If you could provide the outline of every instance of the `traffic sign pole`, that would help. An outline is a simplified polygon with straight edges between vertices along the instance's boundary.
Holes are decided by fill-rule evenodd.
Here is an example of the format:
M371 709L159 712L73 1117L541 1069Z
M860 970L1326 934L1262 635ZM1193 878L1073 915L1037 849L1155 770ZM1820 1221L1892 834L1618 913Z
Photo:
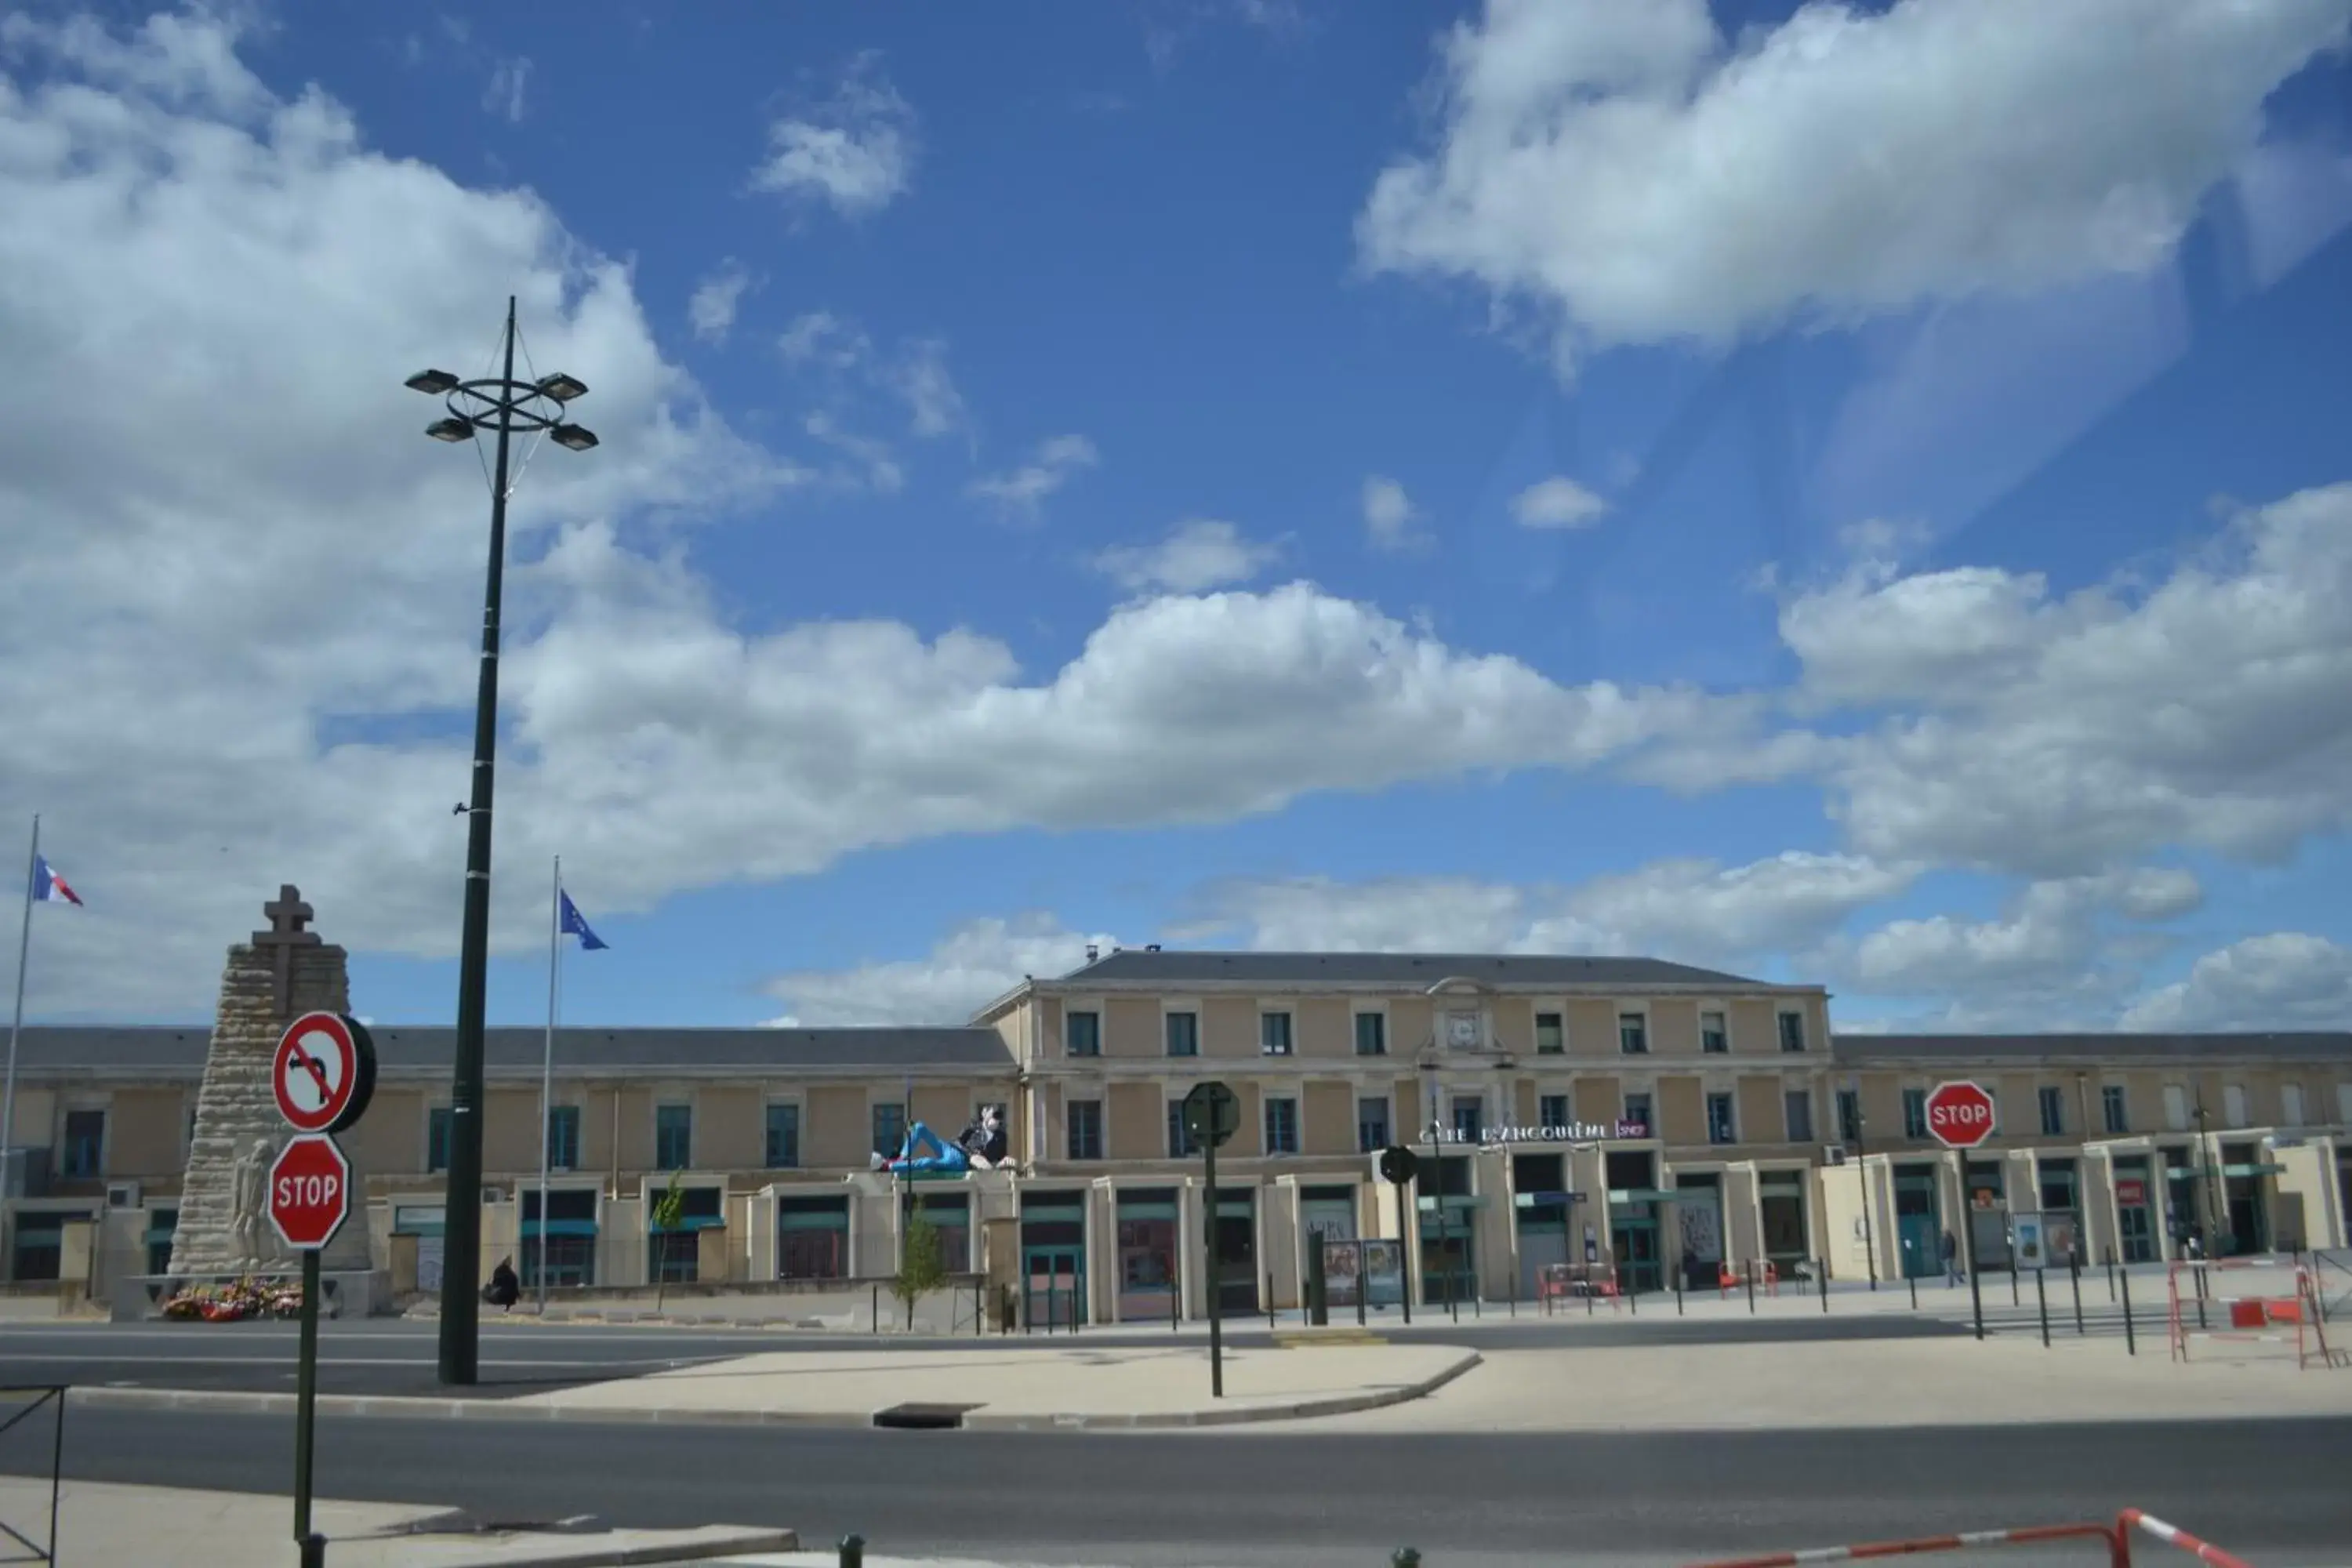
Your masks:
M1218 1141L1213 1136L1203 1140L1204 1171L1207 1190L1204 1226L1205 1289L1212 1365L1212 1397L1223 1398L1220 1283L1218 1267L1218 1228L1220 1220L1214 1151Z
M294 1521L293 1533L303 1552L305 1562L323 1557L323 1541L313 1549L311 1527L312 1473L320 1250L308 1247L302 1251L302 1293L299 1324L296 1426Z
M1981 1342L1984 1334L1979 1261L1974 1237L1974 1208L1969 1167L1969 1152L1990 1139L1997 1121L1997 1104L1990 1093L1974 1082L1963 1080L1940 1083L1927 1093L1925 1109L1930 1133L1958 1155L1960 1243L1971 1292L1972 1322L1975 1338Z

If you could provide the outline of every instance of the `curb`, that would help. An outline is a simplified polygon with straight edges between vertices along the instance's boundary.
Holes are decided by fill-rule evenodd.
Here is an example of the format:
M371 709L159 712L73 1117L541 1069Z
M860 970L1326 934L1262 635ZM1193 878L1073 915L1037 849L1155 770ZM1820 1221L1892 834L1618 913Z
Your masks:
M671 1406L618 1408L518 1404L509 1400L417 1396L318 1394L314 1401L316 1415L360 1417L601 1425L740 1426L826 1429L877 1429L873 1413L706 1409ZM965 1430L1013 1431L1156 1430L1181 1429L1318 1417L1379 1408L1423 1397L1481 1363L1479 1354L1466 1352L1457 1363L1418 1383L1373 1392L1278 1405L1146 1415L965 1415L959 1424ZM98 1387L74 1387L68 1402L81 1408L291 1415L297 1408L297 1395L284 1393ZM662 1559L599 1559L595 1562L658 1561Z
M752 1553L797 1552L802 1547L793 1530L749 1527L708 1527L730 1532L666 1544L650 1543L584 1548L578 1552L554 1556L535 1555L528 1559L528 1568L635 1568L640 1565L703 1562ZM380 1536L345 1539L349 1542L430 1539L425 1537ZM486 1566L507 1559L487 1556L478 1561ZM462 1562L450 1563L449 1568L467 1568Z
M1420 1382L1368 1394L1340 1395L1274 1405L1234 1407L1138 1415L991 1415L980 1411L964 1416L961 1426L967 1430L1006 1431L1181 1430L1329 1416L1381 1408L1423 1397L1482 1363L1483 1356L1470 1351L1454 1364Z

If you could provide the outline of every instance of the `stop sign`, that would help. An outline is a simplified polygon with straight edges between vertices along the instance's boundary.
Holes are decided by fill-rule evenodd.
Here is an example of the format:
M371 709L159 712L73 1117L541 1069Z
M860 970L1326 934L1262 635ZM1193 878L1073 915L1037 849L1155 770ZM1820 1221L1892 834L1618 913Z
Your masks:
M1928 1131L1947 1147L1965 1150L1979 1146L1990 1137L1995 1128L1995 1103L1990 1091L1974 1082L1962 1080L1940 1083L1927 1095L1925 1108Z
M322 1249L343 1224L350 1207L350 1166L335 1142L326 1135L302 1135L290 1140L278 1156L269 1173L268 1213L273 1225L289 1247L298 1250Z

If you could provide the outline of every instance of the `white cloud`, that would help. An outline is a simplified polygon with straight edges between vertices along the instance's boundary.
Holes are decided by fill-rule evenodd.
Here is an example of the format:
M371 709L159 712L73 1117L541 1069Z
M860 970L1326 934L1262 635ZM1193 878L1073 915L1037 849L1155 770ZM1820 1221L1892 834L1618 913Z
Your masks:
M1076 471L1096 466L1099 457L1091 442L1080 435L1063 435L1042 441L1031 461L1006 472L976 478L966 486L968 495L992 504L1002 515L1017 521L1035 521L1045 500L1060 490Z
M532 63L526 56L499 60L494 67L485 91L483 102L486 111L500 116L510 123L520 123L525 116L526 92Z
M1281 555L1279 545L1248 541L1232 522L1215 520L1192 520L1179 524L1166 539L1155 544L1115 546L1096 556L1096 567L1128 590L1192 594L1251 580Z
M1988 290L2021 293L2102 276L2146 271L2167 258L2206 194L2258 144L2263 101L2278 84L2346 36L2352 0L2073 0L2058 5L1906 0L1879 11L1821 3L1726 41L1701 0L1490 0L1481 19L1456 24L1442 42L1443 132L1432 153L1395 163L1378 177L1357 225L1360 254L1371 268L1468 279L1506 300L1532 301L1557 321L1563 364L1583 345L1727 338L1808 316L1833 322Z
M770 1021L777 1026L963 1024L980 1007L1030 977L1058 976L1084 964L1089 943L1107 953L1118 942L1108 934L1083 935L1067 930L1049 915L1033 912L1011 919L978 919L958 927L921 959L877 962L844 971L805 971L777 975L762 984L762 992L789 1005L790 1013Z
M1368 538L1375 548L1389 551L1405 550L1426 542L1426 537L1413 531L1412 526L1422 515L1411 501L1402 483L1391 478L1376 475L1366 478L1362 487L1361 504Z
M1235 933L1249 946L1263 951L1495 952L1634 954L1709 965L1736 964L1784 954L1820 940L1856 910L1901 892L1916 873L1909 868L1880 866L1854 857L1790 852L1734 868L1702 859L1663 860L1567 888L1489 882L1460 878L1403 878L1352 882L1314 878L1234 880L1209 890L1204 920L1192 929L1192 934Z
M1608 502L1574 480L1555 475L1521 490L1511 502L1514 518L1522 528L1544 530L1576 530L1596 522L1608 510Z
M715 344L723 344L734 326L740 299L753 280L746 268L730 256L696 288L688 301L688 320L697 339Z
M803 426L813 438L836 448L853 459L862 469L861 484L879 493L896 493L904 488L904 473L887 442L857 435L844 428L833 416L820 409L807 416Z
M877 213L908 188L918 151L914 110L880 73L878 56L869 52L855 58L830 100L779 119L769 127L769 154L751 177L755 189L823 200L845 217L859 218Z
M886 395L905 408L912 433L927 438L970 429L970 414L947 366L947 344L937 339L908 339L887 353L880 351L862 326L825 310L799 315L779 338L778 351L788 366L816 373L831 381L842 398L855 386Z
M2202 889L2192 874L2177 869L2148 868L2127 872L2033 883L2022 890L2001 917L1972 921L1943 915L1892 921L1840 950L1830 961L1841 982L1854 990L1883 995L1933 995L2004 1004L2013 1016L2044 1018L2052 994L2110 1004L2131 982L2136 943L2114 942L2098 919L2105 912L2153 922L2192 911L2201 902Z
M2123 1014L2123 1028L2146 1031L2342 1029L2352 1012L2352 950L2322 937L2301 932L2278 932L2249 938L2200 957L2185 980L2158 989Z

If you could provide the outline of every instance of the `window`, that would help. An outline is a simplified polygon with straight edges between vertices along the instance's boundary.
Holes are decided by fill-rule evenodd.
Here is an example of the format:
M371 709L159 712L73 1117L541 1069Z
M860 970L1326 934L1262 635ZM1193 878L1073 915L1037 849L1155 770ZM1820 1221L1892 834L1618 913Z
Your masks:
M2042 1134L2054 1136L2064 1133L2064 1100L2063 1089L2056 1087L2043 1087L2039 1089L2037 1097L2040 1119L2040 1128Z
M1102 1136L1102 1103L1097 1100L1072 1100L1066 1108L1067 1157L1074 1161L1097 1161L1103 1157Z
M1261 1050L1265 1056L1288 1056L1292 1054L1292 1016L1287 1011L1265 1012L1261 1016Z
M448 1106L435 1106L428 1110L428 1123L426 1134L427 1173L445 1172L449 1166L452 1130L452 1111Z
M1358 1056L1384 1056L1387 1052L1386 1018L1382 1013L1357 1013L1353 1019L1355 1051Z
M1299 1148L1298 1109L1297 1099L1286 1097L1269 1097L1264 1102L1263 1112L1265 1138L1265 1152L1268 1154L1296 1154Z
M1622 1121L1643 1130L1640 1136L1646 1136L1653 1126L1651 1095L1646 1092L1629 1092L1623 1098Z
M1801 1012L1781 1012L1778 1017L1780 1046L1783 1053L1803 1053L1806 1049L1804 1018Z
M1643 1015L1637 1013L1620 1014L1619 1023L1622 1055L1647 1055L1646 1020Z
M1559 1013L1538 1013L1535 1019L1536 1051L1540 1055L1564 1055L1565 1047L1564 1016Z
M102 1173L105 1120L104 1110L68 1110L64 1117L64 1142L61 1175L69 1179L97 1177Z
M1092 1058L1100 1055L1100 1016L1095 1011L1072 1011L1066 1016L1066 1047L1067 1056Z
M1913 1140L1925 1140L1927 1136L1926 1107L1927 1090L1920 1089L1906 1089L1901 1091L1901 1100L1904 1137Z
M580 1145L581 1109L576 1106L551 1106L548 1113L546 1160L551 1170L569 1171L578 1167L581 1162Z
M1784 1100L1787 1141L1791 1143L1810 1143L1813 1137L1812 1101L1809 1091L1799 1089L1785 1091Z
M1181 1099L1174 1099L1167 1102L1168 1148L1171 1158L1189 1158L1201 1152L1184 1127Z
M1538 1125L1546 1129L1566 1129L1571 1121L1569 1095L1563 1094L1547 1094L1539 1098Z
M1701 1048L1705 1054L1727 1054L1728 1048L1727 1016L1723 1011L1706 1011L1700 1015Z
M1462 1142L1474 1145L1481 1142L1483 1135L1483 1097L1475 1095L1457 1095L1452 1099L1452 1121L1454 1131Z
M691 1164L692 1110L688 1104L666 1104L656 1107L656 1169L665 1171L685 1170Z
M2111 1134L2123 1134L2129 1131L2126 1089L2121 1085L2105 1085L2102 1089L2102 1102L2105 1131Z
M2305 1106L2303 1086L2296 1083L2288 1083L2281 1086L2281 1123L2285 1126L2299 1127L2305 1125Z
M878 1102L871 1107L872 1152L887 1159L896 1158L903 1149L906 1132L906 1108L901 1102Z
M1198 1014L1192 1011L1171 1011L1164 1016L1163 1026L1166 1055L1171 1058L1194 1058L1199 1054Z
M1390 1100L1385 1097L1360 1097L1357 1102L1360 1150L1366 1152L1377 1152L1389 1146L1391 1140L1391 1120Z
M2245 1089L2242 1085L2231 1084L2224 1087L2224 1110L2226 1124L2231 1128L2242 1128L2248 1125L2248 1100Z
M791 1103L770 1103L765 1108L764 1165L770 1169L791 1169L799 1166L801 1132L800 1106Z
M1863 1116L1858 1091L1852 1089L1840 1089L1835 1096L1841 1141L1849 1144L1859 1144L1863 1135Z
M1730 1093L1708 1093L1706 1098L1706 1110L1708 1141L1715 1144L1727 1144L1736 1142L1735 1132L1733 1097Z
M2178 1084L2167 1084L2163 1090L2166 1124L2168 1129L2175 1131L2185 1131L2189 1124L2189 1104L2185 1087Z

